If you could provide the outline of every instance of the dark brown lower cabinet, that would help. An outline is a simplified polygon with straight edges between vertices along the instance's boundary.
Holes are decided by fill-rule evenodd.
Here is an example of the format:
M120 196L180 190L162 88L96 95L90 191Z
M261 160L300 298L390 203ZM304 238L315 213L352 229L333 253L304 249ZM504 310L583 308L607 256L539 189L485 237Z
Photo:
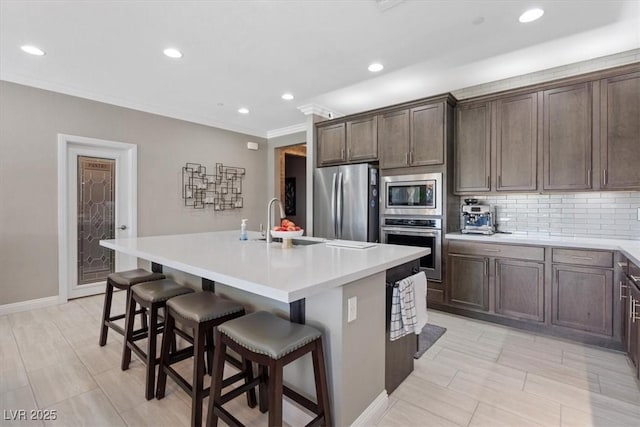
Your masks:
M551 324L608 336L613 336L613 272L609 270L563 265L553 265L552 307Z
M489 257L450 254L448 258L449 262L449 286L448 299L449 303L474 309L487 311L489 308Z
M627 355L635 367L638 378L640 378L640 289L631 278L627 279L628 291L626 301L625 317L626 321L626 343Z
M506 259L496 259L495 294L495 311L500 314L519 319L531 320L539 322L544 322L544 264L535 262L521 261Z

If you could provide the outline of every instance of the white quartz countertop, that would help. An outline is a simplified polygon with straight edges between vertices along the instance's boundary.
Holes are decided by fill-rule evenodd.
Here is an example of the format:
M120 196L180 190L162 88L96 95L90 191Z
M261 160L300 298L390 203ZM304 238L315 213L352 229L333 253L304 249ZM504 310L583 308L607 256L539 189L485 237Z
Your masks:
M267 244L257 239L261 236L258 232L248 232L249 240L239 241L239 230L229 231L105 240L99 241L102 246L175 269L279 301L289 303L351 282L388 269L429 254L429 249L416 247L382 244L376 244L372 247L363 249L332 247L322 243L283 249L280 243Z
M591 249L599 249L620 251L635 264L640 265L640 240L610 239L596 238L550 236L533 236L518 234L502 234L486 235L454 233L446 233L445 238L449 240L458 240L490 243L519 244L543 246L554 246L578 248Z

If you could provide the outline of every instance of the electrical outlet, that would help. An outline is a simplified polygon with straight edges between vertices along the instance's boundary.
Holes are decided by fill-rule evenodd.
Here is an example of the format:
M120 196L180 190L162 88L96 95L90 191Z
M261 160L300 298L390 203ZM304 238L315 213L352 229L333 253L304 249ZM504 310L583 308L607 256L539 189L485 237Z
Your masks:
M357 297L355 296L348 299L348 323L353 322L357 317Z

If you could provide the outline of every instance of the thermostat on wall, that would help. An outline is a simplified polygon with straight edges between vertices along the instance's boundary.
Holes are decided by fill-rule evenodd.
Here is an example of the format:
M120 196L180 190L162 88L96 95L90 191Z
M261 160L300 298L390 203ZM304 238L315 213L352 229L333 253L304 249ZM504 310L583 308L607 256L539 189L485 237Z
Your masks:
M259 144L255 142L247 142L247 149L252 150L258 150Z

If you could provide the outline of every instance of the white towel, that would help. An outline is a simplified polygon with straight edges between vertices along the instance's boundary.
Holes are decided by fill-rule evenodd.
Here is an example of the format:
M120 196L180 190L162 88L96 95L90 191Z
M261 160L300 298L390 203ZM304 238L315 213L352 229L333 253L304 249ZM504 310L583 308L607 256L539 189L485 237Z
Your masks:
M428 319L426 302L427 294L427 279L425 273L422 271L408 278L408 279L412 280L414 285L416 313L416 317L415 334L419 335L424 327L427 323Z
M410 333L414 333L416 326L416 312L414 286L413 280L409 277L400 281L394 286L392 294L391 320L390 325L390 340L394 341Z

